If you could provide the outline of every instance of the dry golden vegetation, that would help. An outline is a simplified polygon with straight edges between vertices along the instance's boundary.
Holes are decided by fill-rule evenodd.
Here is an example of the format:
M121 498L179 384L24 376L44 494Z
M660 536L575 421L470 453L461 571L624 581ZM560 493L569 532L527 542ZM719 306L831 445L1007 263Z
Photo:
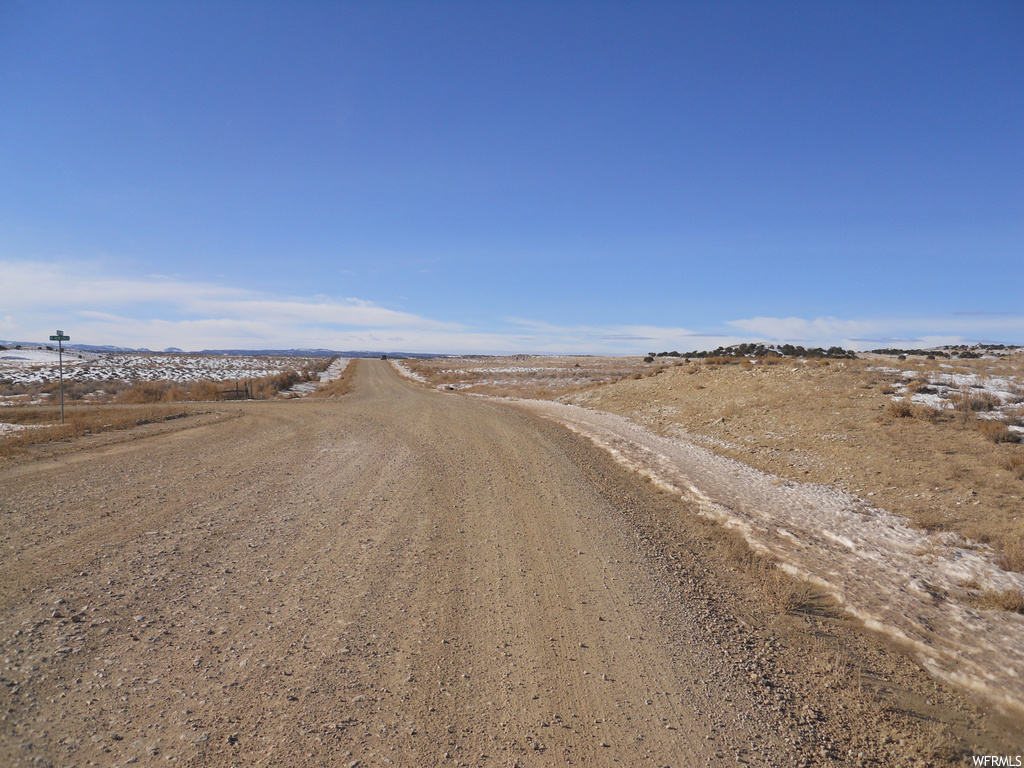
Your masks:
M276 397L279 393L292 387L298 383L311 381L330 364L326 358L321 361L311 361L310 365L300 371L286 371L248 380L233 382L202 381L187 383L168 381L153 381L139 382L119 393L115 399L121 403L145 403L203 401L240 398L264 400Z
M508 357L481 357L477 356L453 358L444 357L401 360L402 365L437 388L473 394L503 397L521 397L546 399L635 376L649 375L665 366L653 366L636 357L544 356L517 355Z
M1007 458L1004 468L1011 472L1016 477L1021 480L1024 480L1024 453L1018 453Z
M792 577L779 568L775 558L754 551L739 532L702 519L701 523L708 531L709 541L723 561L730 563L746 574L774 608L783 613L799 614L806 613L838 615L839 611L833 600L817 587L806 581Z
M1005 590L1000 592L990 591L982 591L970 595L970 602L977 607L992 610L999 610L1016 613L1024 614L1024 594L1015 590Z
M862 496L936 534L948 531L994 548L1004 567L1024 572L1024 521L1022 472L1024 449L1006 421L980 417L989 412L955 403L951 409L912 400L913 392L895 400L909 370L927 379L935 364L873 359L816 365L790 361L784 365L700 365L670 369L656 379L625 381L569 397L565 400L627 415L664 434L684 434L712 449L787 479L828 484ZM957 361L956 373L1020 378L1023 372L1007 360ZM993 407L989 398L979 394L975 399Z
M86 402L91 403L144 403L198 401L235 399L235 389L253 399L270 399L300 382L312 381L328 367L333 358L305 358L293 357L284 359L284 363L296 366L258 377L231 379L211 378L183 379L173 374L175 368L169 365L161 369L169 378L156 379L150 378L154 370L143 366L135 370L126 368L124 378L102 379L64 377L64 398L66 403ZM0 378L0 397L19 405L57 402L59 395L59 380L55 377L44 381L19 382L10 377ZM256 365L265 365L264 358L259 358ZM176 356L164 356L160 359L174 360ZM194 375L195 371L185 370L185 374Z
M127 428L186 415L190 412L175 404L236 399L239 395L256 400L272 399L299 382L312 381L328 367L333 358L309 358L301 370L290 370L239 382L213 381L178 382L169 380L129 382L119 381L65 381L64 392L66 407L65 425L60 424L60 408L56 405L59 382L49 381L34 386L33 395L50 395L47 405L7 406L0 409L0 455L14 455L35 444L64 440L92 433Z
M65 440L89 434L117 430L184 417L197 411L184 409L181 405L164 405L107 404L103 405L78 405L67 407L65 413L65 424L60 423L60 407L6 407L2 413L5 425L13 425L0 432L0 456L11 456L22 452L32 445Z
M66 402L86 401L99 402L108 401L132 386L130 382L121 380L76 380L68 378L64 383L64 394ZM19 383L9 378L0 378L0 397L20 399L27 402L39 397L58 398L59 381L55 379L43 382Z
M345 369L340 377L334 380L320 386L311 395L311 397L320 398L334 398L339 397L351 391L359 360L357 358L349 361Z

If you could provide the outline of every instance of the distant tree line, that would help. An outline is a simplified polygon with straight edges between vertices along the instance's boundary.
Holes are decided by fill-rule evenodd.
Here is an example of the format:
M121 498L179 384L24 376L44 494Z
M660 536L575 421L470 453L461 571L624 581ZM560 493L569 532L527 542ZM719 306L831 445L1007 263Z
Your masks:
M975 359L982 357L985 352L996 352L1017 349L1014 345L998 344L985 344L969 345L964 344L960 345L947 345L933 349L914 349L884 348L869 350L873 353L905 357L910 356L921 356L930 359L944 358Z
M818 347L812 348L789 344L777 345L766 345L762 343L743 343L726 347L719 347L713 350L694 351L686 353L680 353L676 351L667 352L649 353L649 357L678 357L703 359L707 358L730 357L757 358L811 358L856 359L856 352L835 346L826 349Z
M816 347L808 348L798 345L787 344L775 345L760 343L744 343L730 346L721 346L713 350L704 350L682 353L675 351L649 352L644 361L653 363L656 358L681 358L692 359L727 358L780 358L857 359L857 352L837 346L826 348ZM971 345L961 344L929 349L882 348L870 350L871 353L897 356L904 359L908 356L919 356L931 359L944 358L974 359L988 353L1020 349L1014 345L998 344L979 344Z

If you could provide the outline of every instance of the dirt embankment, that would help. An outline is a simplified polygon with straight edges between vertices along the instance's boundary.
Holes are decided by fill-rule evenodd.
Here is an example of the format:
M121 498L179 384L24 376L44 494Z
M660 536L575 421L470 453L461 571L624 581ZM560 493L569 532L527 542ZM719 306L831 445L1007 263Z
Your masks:
M13 766L86 764L277 765L506 765L594 764L663 765L960 765L968 753L1003 754L1023 748L1021 734L823 607L795 613L774 606L726 554L733 541L685 504L616 466L605 454L564 430L504 406L423 390L399 379L386 362L361 361L352 392L338 399L224 405L239 417L34 460L0 463L0 648L4 662L0 692L0 763Z

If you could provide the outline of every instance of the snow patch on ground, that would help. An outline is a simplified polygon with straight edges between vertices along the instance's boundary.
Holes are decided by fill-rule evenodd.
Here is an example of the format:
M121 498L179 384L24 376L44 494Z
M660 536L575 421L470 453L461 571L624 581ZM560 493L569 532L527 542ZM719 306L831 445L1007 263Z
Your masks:
M337 358L329 365L327 369L319 374L317 381L300 382L289 389L278 393L283 397L303 397L313 393L322 384L338 379L342 374L350 361L350 358Z
M26 347L21 349L10 348L5 350L0 350L0 365L26 366L31 365L60 365L60 354L56 348L52 349L33 347ZM72 364L82 361L92 361L98 358L97 354L83 351L66 349L63 353L63 360L65 365Z
M221 381L263 377L285 371L301 369L308 358L285 356L234 356L144 353L91 353L74 351L65 351L63 359L64 379L70 381L160 381L191 382L204 380ZM10 349L0 352L0 379L7 379L16 384L31 384L57 380L59 376L58 351L41 348L24 348L20 350Z
M951 410L955 408L954 398L989 396L995 404L991 412L977 414L984 418L1012 418L1010 410L1024 402L1024 386L1013 378L1002 376L990 376L971 373L952 373L902 370L875 366L872 370L899 374L901 380L896 383L893 400L901 400L909 396L910 402L943 410ZM918 391L922 388L927 391Z
M426 378L419 374L413 372L406 367L398 360L389 360L393 368L401 375L407 378L423 383L428 383Z
M659 436L621 416L548 401L517 400L519 406L567 426L609 452L618 461L664 488L695 501L701 513L741 532L752 548L775 557L786 571L823 588L866 625L908 644L923 664L934 676L985 696L1003 706L1024 712L1024 615L972 608L963 602L964 584L972 581L989 591L1024 590L1024 575L1001 570L993 562L987 549L966 543L951 534L932 535L907 525L906 521L860 498L822 485L792 483L721 456L690 441Z
M319 379L320 383L326 383L340 378L351 361L351 358L336 358L326 370L319 375Z
M0 435L8 434L25 430L37 428L44 425L28 425L0 422Z

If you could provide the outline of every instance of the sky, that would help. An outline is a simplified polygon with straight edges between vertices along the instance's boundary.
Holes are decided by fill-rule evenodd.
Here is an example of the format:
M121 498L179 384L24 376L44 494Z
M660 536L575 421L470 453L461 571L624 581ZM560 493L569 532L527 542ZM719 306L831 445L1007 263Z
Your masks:
M978 342L1024 342L1024 2L737 2L558 2L46 2L0 0L0 339L37 342L60 328L79 343L163 349L311 348L451 353L537 352L615 354L699 350L748 340L864 349Z

